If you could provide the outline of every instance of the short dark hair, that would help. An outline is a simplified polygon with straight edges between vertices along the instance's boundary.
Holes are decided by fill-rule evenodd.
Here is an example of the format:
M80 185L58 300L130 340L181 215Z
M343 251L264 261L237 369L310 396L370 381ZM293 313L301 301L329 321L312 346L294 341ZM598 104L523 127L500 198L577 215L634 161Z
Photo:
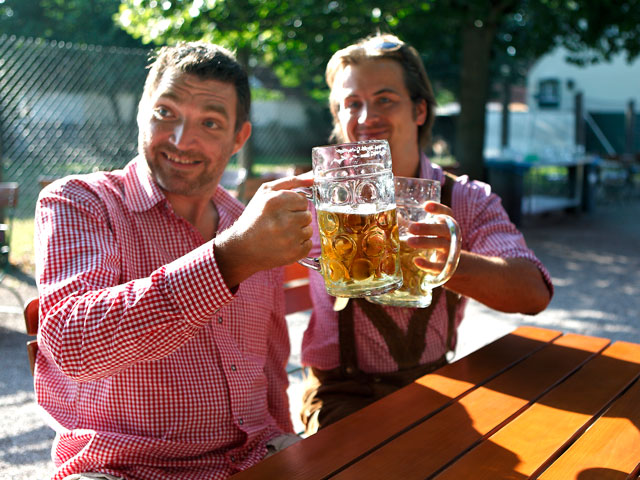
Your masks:
M327 84L331 90L337 74L348 65L354 65L369 60L390 59L399 63L403 70L405 85L414 104L425 99L427 107L427 114L424 124L418 127L418 136L419 144L422 149L426 148L431 138L431 130L435 120L436 101L430 81L420 56L416 49L402 41L396 36L388 34L376 34L359 41L336 52L329 61L326 68L325 77ZM332 96L330 102L330 107L334 120L334 127L332 138L346 141L340 138L341 133L337 118L338 106Z
M201 79L211 79L233 84L237 94L236 119L235 128L237 132L245 122L249 120L251 99L248 77L244 69L237 61L233 53L224 47L214 44L203 42L181 42L174 46L163 46L150 57L149 71L140 103L151 97L166 71L173 70L184 73L196 75Z

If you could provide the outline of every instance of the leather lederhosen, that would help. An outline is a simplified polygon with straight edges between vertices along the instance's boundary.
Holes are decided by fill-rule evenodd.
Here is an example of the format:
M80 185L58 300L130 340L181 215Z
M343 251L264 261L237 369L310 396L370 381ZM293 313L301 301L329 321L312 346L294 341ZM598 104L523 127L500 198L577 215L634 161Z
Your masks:
M431 305L425 308L414 309L405 334L381 306L369 302L364 299L351 299L339 314L339 330L340 366L331 370L323 370L312 368L307 381L307 388L304 395L301 415L307 434L313 433L320 427L325 426L412 382L416 379L446 364L445 355L435 361L424 364L419 363L425 348L425 338L428 325L433 310L444 292L446 299L448 317L447 340L447 350L452 352L455 333L455 311L461 296L438 286L432 293L433 297ZM381 335L398 366L398 371L384 373L365 373L358 367L354 322L354 308L358 308L364 313ZM445 180L442 190L442 203L450 207L453 185L456 177L445 173Z

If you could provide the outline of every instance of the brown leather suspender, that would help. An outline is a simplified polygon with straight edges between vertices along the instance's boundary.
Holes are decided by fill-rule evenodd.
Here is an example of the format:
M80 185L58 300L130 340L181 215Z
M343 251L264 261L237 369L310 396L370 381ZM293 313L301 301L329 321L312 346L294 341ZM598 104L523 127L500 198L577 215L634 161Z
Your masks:
M349 375L359 372L354 327L354 308L359 307L372 323L384 339L391 355L397 363L399 371L418 367L425 348L425 337L428 324L432 313L444 290L446 297L448 320L447 347L449 351L453 350L453 342L455 331L455 314L457 305L461 297L457 294L438 286L432 293L433 299L429 307L415 310L410 319L406 335L387 313L382 306L368 302L364 299L352 299L339 314L340 359L342 372ZM455 182L455 176L445 172L445 181L442 187L442 203L449 207L451 203L453 186ZM442 364L441 358L437 363Z

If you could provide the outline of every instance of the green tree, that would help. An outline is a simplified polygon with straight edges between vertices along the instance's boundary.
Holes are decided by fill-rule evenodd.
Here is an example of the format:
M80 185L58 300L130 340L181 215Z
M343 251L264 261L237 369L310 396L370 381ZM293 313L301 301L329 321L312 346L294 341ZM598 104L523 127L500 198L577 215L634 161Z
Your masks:
M223 45L235 51L238 59L250 73L259 76L264 73L264 65L275 73L284 87L299 87L308 92L319 88L326 89L323 84L323 71L329 55L350 40L358 38L363 31L371 31L370 25L377 22L372 16L370 7L364 8L364 0L352 0L343 3L312 0L296 0L291 2L276 0L196 0L192 2L177 0L122 0L118 21L126 31L145 42L164 43L173 43L180 40L205 40ZM251 142L247 143L239 154L239 163L251 176Z
M385 2L383 17L394 32L414 45L423 53L427 67L437 87L443 85L455 92L461 108L456 131L456 157L463 171L473 178L483 178L483 152L485 132L485 110L492 86L497 82L521 82L534 61L558 45L564 45L573 53L569 59L579 65L608 60L615 53L626 52L629 61L640 53L640 1L592 0L581 1L567 0L433 0L419 2Z
M118 20L128 32L146 42L164 43L178 40L207 39L237 50L239 59L251 67L262 65L271 67L285 85L301 85L308 91L322 89L324 67L331 54L348 43L379 30L392 32L416 46L422 54L436 88L447 88L455 93L461 106L456 135L457 139L456 155L463 171L473 178L482 178L485 125L485 108L493 81L508 69L510 80L524 74L531 62L557 45L562 43L575 53L573 61L585 63L606 59L616 52L626 51L630 59L635 57L640 50L639 0L444 0L288 0L122 0Z
M0 32L21 37L34 37L52 40L95 45L138 48L142 46L141 42L133 38L116 25L112 17L118 10L120 0L0 0Z

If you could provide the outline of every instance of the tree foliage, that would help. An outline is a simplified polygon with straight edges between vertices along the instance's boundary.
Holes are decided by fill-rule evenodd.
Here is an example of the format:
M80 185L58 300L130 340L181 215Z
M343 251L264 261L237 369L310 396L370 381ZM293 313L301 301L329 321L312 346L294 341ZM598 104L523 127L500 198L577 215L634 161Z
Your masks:
M640 53L640 0L305 0L0 0L0 27L5 33L83 43L134 47L149 43L161 44L184 40L204 39L225 45L237 52L240 60L256 73L274 72L282 85L313 93L326 92L323 75L326 61L338 49L378 30L393 33L412 44L421 52L436 91L452 91L461 104L456 155L464 171L475 177L481 176L485 105L495 80L507 76L510 82L522 79L533 61L560 43L572 53L569 60L581 65L608 60L613 55L624 51L630 60ZM114 25L114 18L127 33Z
M0 0L0 32L21 37L32 37L83 44L87 44L136 48L141 46L141 42L133 38L116 25L112 16L117 12L120 4L118 0Z
M484 110L492 82L507 72L511 81L523 78L533 61L560 43L574 53L570 60L582 64L605 60L624 50L630 60L640 53L640 0L392 0L378 1L356 0L123 0L117 19L128 32L146 42L172 42L182 39L204 39L220 43L238 51L239 57L251 66L265 65L271 67L285 86L300 85L307 91L323 89L323 74L327 59L338 49L377 30L392 32L415 46L421 53L436 89L445 88L454 92L461 104L457 154L464 171L475 177L481 177L484 130Z

